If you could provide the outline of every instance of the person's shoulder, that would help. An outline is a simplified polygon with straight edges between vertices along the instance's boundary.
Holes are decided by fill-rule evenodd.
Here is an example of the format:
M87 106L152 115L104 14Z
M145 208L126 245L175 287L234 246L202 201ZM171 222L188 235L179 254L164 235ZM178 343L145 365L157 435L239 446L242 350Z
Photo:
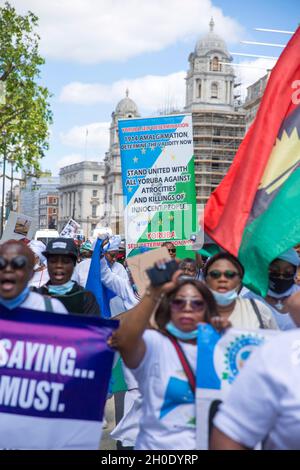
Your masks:
M127 274L125 267L120 263L119 262L115 262L113 265L113 270L123 273L126 273Z
M74 284L71 291L70 290L70 294L73 294L78 292L85 291L85 288L80 285L77 281L73 280L73 284Z
M57 299L52 297L50 299L52 306L54 314L55 313L61 313L66 314L70 313L68 311L60 300Z
M44 297L40 291L42 288L38 288L40 289L31 290L27 300L26 303L32 303L36 304L37 302L42 303L44 303Z
M283 332L279 332L273 336L268 339L258 350L262 359L263 359L266 366L272 368L280 368L280 365L284 365L284 367L288 369L293 363L293 357L297 356L299 364L300 358L300 331L297 329Z
M91 264L92 259L90 257L89 259L85 259L81 261L81 262L76 265L76 268L80 270L84 269Z
M146 329L143 335L143 338L146 343L160 343L164 342L168 340L168 338L158 330L153 328L148 328L150 329Z
M250 297L252 298L246 298L243 300L248 300L250 303L251 299L253 303L254 301L255 303L258 308L260 312L260 313L272 316L272 312L269 306L260 299L258 298Z

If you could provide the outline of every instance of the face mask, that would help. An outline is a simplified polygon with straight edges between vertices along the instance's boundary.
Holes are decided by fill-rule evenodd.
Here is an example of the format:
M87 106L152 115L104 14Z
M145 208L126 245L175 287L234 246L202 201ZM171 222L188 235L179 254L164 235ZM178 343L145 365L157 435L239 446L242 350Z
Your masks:
M220 306L227 306L231 304L238 296L238 295L235 289L231 290L227 292L221 293L210 289L215 299L216 303Z
M282 294L289 290L294 284L294 278L290 279L283 279L276 277L269 276L269 287L271 291L278 294Z
M177 339L186 340L196 339L198 335L198 329L194 330L190 332L184 332L180 330L171 322L169 322L166 326L167 331L173 336L175 336Z
M62 285L48 285L48 291L50 294L57 295L64 295L71 291L74 285L74 281L71 281L71 280L66 283Z
M29 295L30 291L28 287L26 287L18 296L13 299L4 299L0 297L0 304L9 309L10 310L11 310L18 307L19 306L24 302L28 295Z

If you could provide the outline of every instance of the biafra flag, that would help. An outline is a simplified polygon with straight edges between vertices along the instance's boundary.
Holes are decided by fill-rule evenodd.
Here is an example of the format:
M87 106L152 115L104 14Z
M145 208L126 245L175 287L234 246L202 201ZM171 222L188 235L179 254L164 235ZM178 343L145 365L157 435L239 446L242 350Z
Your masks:
M220 246L239 258L245 269L244 285L265 297L268 287L268 269L270 262L288 249L300 242L300 77L300 28L298 28L279 58L271 74L255 120L245 137L226 176L212 194L205 208L204 224L206 233Z

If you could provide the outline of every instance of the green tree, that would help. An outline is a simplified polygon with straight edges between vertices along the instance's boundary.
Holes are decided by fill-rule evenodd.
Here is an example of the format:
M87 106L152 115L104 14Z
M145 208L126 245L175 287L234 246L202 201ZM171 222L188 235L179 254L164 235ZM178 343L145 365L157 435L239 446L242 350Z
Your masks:
M38 24L38 19L31 11L22 17L7 1L4 6L0 8L0 81L4 82L6 90L5 104L0 104L0 155L6 151L8 159L14 160L18 168L40 171L40 161L48 147L49 131L49 126L52 122L52 114L49 102L50 94L47 88L41 85L40 74L40 67L46 62L39 54L39 42L40 38L36 31Z

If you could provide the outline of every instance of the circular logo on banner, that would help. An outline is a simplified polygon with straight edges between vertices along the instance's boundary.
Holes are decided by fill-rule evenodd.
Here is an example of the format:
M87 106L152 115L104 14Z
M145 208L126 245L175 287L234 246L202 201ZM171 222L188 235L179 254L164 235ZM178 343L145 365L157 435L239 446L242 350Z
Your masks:
M214 364L216 372L222 383L231 384L242 368L254 349L259 346L264 342L264 337L255 333L248 333L234 336L228 334L221 338L215 347L214 356Z

